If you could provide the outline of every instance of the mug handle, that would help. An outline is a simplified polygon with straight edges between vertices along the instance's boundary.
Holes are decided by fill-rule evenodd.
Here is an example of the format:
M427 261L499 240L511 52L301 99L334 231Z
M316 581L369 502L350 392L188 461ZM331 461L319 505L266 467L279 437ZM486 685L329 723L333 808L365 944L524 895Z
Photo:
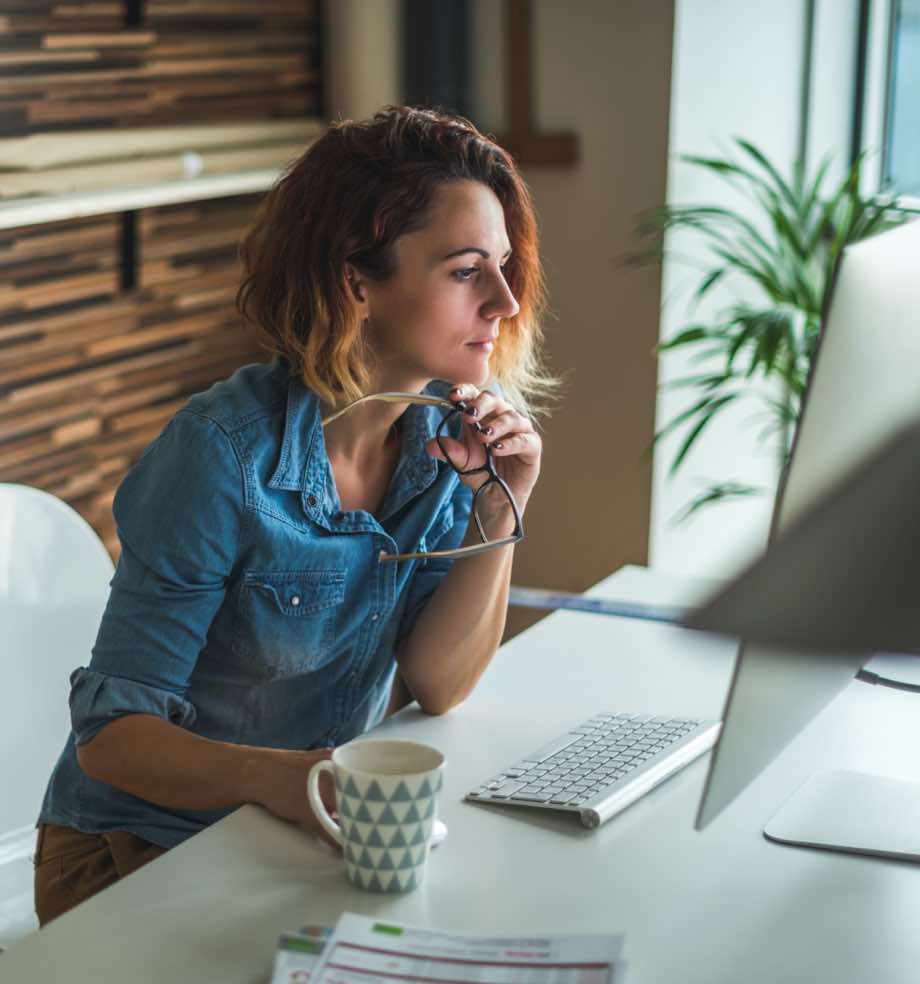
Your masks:
M343 845L343 837L340 826L330 817L319 794L319 779L322 772L327 771L333 774L333 767L331 762L327 760L320 760L313 765L308 775L307 788L308 799L315 816L326 831L339 845Z

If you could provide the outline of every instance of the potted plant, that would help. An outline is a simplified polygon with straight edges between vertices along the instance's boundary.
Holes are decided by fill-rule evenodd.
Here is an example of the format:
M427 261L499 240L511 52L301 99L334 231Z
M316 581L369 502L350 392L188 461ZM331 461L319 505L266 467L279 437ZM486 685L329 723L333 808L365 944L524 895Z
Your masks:
M691 230L701 238L707 262L692 297L693 307L720 283L742 284L747 300L728 303L710 321L692 321L656 347L659 353L691 349L691 360L701 371L661 384L665 387L694 390L692 402L657 430L652 445L676 430L684 433L668 473L673 476L708 425L728 407L747 400L766 410L766 424L758 434L758 441L774 440L780 470L786 463L835 268L843 247L904 221L904 214L893 208L893 195L863 196L860 191L861 154L836 188L826 195L824 185L832 159L826 158L807 181L802 161L795 162L789 181L755 144L736 137L739 161L682 154L683 161L711 172L740 190L751 204L741 212L713 205L669 205L643 213L636 231L646 245L626 258L633 265L663 258L667 233L680 229ZM764 493L765 489L728 479L710 485L686 505L680 517L684 519L703 507L724 500Z

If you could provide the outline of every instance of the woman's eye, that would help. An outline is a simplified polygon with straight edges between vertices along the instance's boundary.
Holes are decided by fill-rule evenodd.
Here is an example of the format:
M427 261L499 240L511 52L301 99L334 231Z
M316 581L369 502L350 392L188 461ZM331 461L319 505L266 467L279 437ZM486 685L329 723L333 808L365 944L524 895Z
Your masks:
M454 271L455 278L462 281L470 280L474 274L478 273L478 268L474 267Z

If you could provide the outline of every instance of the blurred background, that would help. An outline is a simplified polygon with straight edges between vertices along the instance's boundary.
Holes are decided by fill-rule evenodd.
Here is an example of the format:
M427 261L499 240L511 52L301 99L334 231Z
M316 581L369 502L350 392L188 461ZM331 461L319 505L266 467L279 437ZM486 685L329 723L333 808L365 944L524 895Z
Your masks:
M557 408L543 423L546 462L515 563L515 584L579 591L629 562L694 575L723 576L764 543L775 489L836 248L873 230L860 216L883 200L888 214L910 214L920 199L920 0L540 0L0 0L0 480L46 489L77 508L117 556L110 501L122 476L188 396L262 355L244 335L232 304L239 275L236 249L262 194L332 118L361 118L390 102L437 105L463 113L510 149L536 199L551 306L546 326L548 362L566 382ZM517 608L508 619L510 636L541 614Z

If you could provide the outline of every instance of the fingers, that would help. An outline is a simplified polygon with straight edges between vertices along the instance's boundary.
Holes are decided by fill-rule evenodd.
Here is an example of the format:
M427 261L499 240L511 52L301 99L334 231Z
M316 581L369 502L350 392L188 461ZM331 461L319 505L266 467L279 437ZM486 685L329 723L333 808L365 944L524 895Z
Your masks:
M467 445L451 437L445 436L441 439L450 456L452 463L461 470L474 467L477 462ZM431 438L426 444L426 449L428 453L439 460L447 460L436 438ZM482 454L478 454L478 461L482 460Z
M475 429L475 437L481 445L490 445L494 456L516 455L538 459L542 450L542 441L528 418L514 409L509 403L487 390L480 391L470 384L460 384L451 391L451 399L461 400L467 405L467 420Z
M462 401L466 406L465 413L470 422L474 421L480 421L490 412L500 405L504 407L509 406L506 402L501 400L488 390L479 390L471 384L459 384L451 390L449 396L455 402Z
M530 422L521 414L511 409L503 410L496 409L493 413L482 421L479 436L484 443L492 443L509 434L526 431L531 428Z
M542 442L539 436L533 431L517 433L505 436L491 444L491 450L494 457L513 455L523 458L538 458L542 450Z

